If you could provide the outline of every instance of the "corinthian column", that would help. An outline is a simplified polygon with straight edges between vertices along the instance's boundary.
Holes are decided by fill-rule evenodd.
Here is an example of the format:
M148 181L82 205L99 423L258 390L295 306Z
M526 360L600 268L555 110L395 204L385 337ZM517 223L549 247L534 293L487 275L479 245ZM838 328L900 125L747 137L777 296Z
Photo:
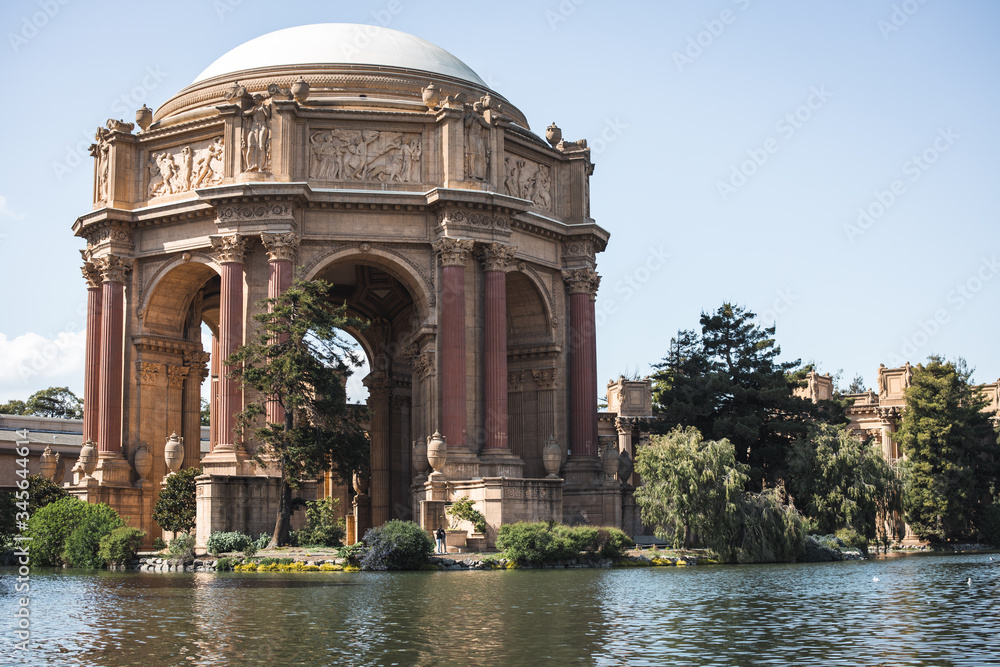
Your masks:
M212 452L229 453L235 452L235 416L242 408L242 393L239 382L231 378L224 362L239 346L243 341L244 260L247 238L235 234L210 238L221 268L220 321L219 352L220 386L217 442Z
M598 431L597 420L596 319L595 302L601 277L591 268L581 268L562 272L569 293L570 327L570 379L571 385L570 408L570 446L573 458L597 456Z
M101 341L102 307L102 279L96 265L86 261L82 268L84 277L87 283L87 309L83 420L83 441L98 442L99 398L99 372Z
M293 233L280 234L268 233L262 233L261 238L268 256L269 266L268 299L276 299L291 286L293 277L293 264L298 244L298 237ZM283 423L285 416L283 407L277 401L269 401L266 406L266 421L270 423ZM287 335L283 333L280 343L287 339Z
M442 265L441 311L441 432L446 437L449 450L466 449L466 365L465 342L465 265L471 253L474 242L470 239L443 238L434 246Z
M371 514L373 526L380 526L391 519L390 432L390 416L391 380L383 374L371 374L364 381L369 390L368 406L372 414L370 427L371 449Z
M506 270L517 248L499 243L491 243L484 246L482 257L484 266L485 286L485 348L484 352L486 431L485 450L509 452L508 431L508 398L506 294Z
M114 255L107 255L94 260L94 264L100 273L102 281L102 297L99 376L98 381L98 411L97 438L99 457L97 469L94 476L104 485L130 485L130 467L122 455L122 417L124 341L124 285L127 274L133 266L133 259Z

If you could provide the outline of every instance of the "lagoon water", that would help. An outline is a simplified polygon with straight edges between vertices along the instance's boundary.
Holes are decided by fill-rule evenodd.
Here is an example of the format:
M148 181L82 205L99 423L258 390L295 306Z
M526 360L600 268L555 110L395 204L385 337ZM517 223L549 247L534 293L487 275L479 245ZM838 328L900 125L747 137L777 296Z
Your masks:
M33 572L31 576L31 651L27 654L13 652L14 576L8 568L0 571L5 636L0 641L1 664L79 665L365 665L1000 665L1000 554L913 555L869 561L816 564L674 567L658 568L382 573L197 573Z

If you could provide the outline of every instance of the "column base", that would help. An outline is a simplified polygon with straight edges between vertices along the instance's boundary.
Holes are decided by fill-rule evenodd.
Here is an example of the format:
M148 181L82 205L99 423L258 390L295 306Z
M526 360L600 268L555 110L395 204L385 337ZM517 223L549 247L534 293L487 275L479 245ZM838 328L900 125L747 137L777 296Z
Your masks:
M218 476L231 476L247 474L243 458L232 444L217 444L213 450L201 459L201 465L204 474Z
M98 462L94 472L93 477L101 487L132 487L132 468L128 461L122 456L121 452L100 452L98 456Z
M475 454L463 449L453 450L449 449L443 471L444 475L450 480L465 479L472 479L481 477L480 470L480 459Z
M486 449L481 452L479 472L481 477L523 478L524 462L517 456L512 454L509 449Z

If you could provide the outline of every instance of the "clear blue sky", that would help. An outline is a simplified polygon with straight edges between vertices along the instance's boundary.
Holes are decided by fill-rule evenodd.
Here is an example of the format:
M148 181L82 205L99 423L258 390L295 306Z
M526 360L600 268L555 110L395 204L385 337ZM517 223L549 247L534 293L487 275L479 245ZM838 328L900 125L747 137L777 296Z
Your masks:
M697 327L699 314L728 300L741 303L775 323L784 359L814 360L824 372L860 373L872 387L878 365L922 361L931 353L967 358L979 383L1000 378L1000 361L991 341L999 323L1000 176L1000 3L983 0L853 0L818 2L731 0L700 2L513 1L489 4L436 0L271 3L260 0L190 0L167 3L102 3L83 0L6 0L0 9L0 74L6 83L4 152L0 165L0 263L6 283L0 338L0 402L58 383L82 394L85 285L79 271L82 242L69 231L75 218L90 208L93 168L85 147L109 116L130 121L143 102L155 109L224 52L254 37L281 28L316 22L384 23L438 44L464 61L525 113L536 133L555 120L568 139L587 138L593 147L592 214L612 234L608 251L599 257L599 371L601 385L622 371L647 373L678 328Z

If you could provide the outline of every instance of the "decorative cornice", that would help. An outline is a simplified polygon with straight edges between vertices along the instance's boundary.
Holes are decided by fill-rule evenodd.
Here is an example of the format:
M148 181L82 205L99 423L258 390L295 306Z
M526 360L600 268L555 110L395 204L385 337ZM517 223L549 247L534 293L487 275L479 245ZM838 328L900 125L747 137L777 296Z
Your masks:
M481 257L485 271L506 271L511 265L517 250L516 246L507 245L500 243L493 242L482 245Z
M569 294L583 293L595 296L600 284L601 277L591 268L579 268L581 269L563 270L563 279L567 286Z
M161 364L139 361L136 364L137 376L140 384L151 384L155 383L157 374L161 368Z
M248 238L237 234L229 234L231 235L213 236L209 237L217 258L220 263L243 263L247 247Z
M268 256L269 261L294 261L299 243L299 237L293 232L291 233L261 233L260 237Z
M93 259L93 263L100 273L103 282L117 282L124 283L128 272L132 269L134 261L132 258L124 257L117 255L107 255Z
M471 255L475 242L471 239L458 239L449 237L445 237L436 242L433 246L436 253L440 259L442 266L464 266L466 262Z

